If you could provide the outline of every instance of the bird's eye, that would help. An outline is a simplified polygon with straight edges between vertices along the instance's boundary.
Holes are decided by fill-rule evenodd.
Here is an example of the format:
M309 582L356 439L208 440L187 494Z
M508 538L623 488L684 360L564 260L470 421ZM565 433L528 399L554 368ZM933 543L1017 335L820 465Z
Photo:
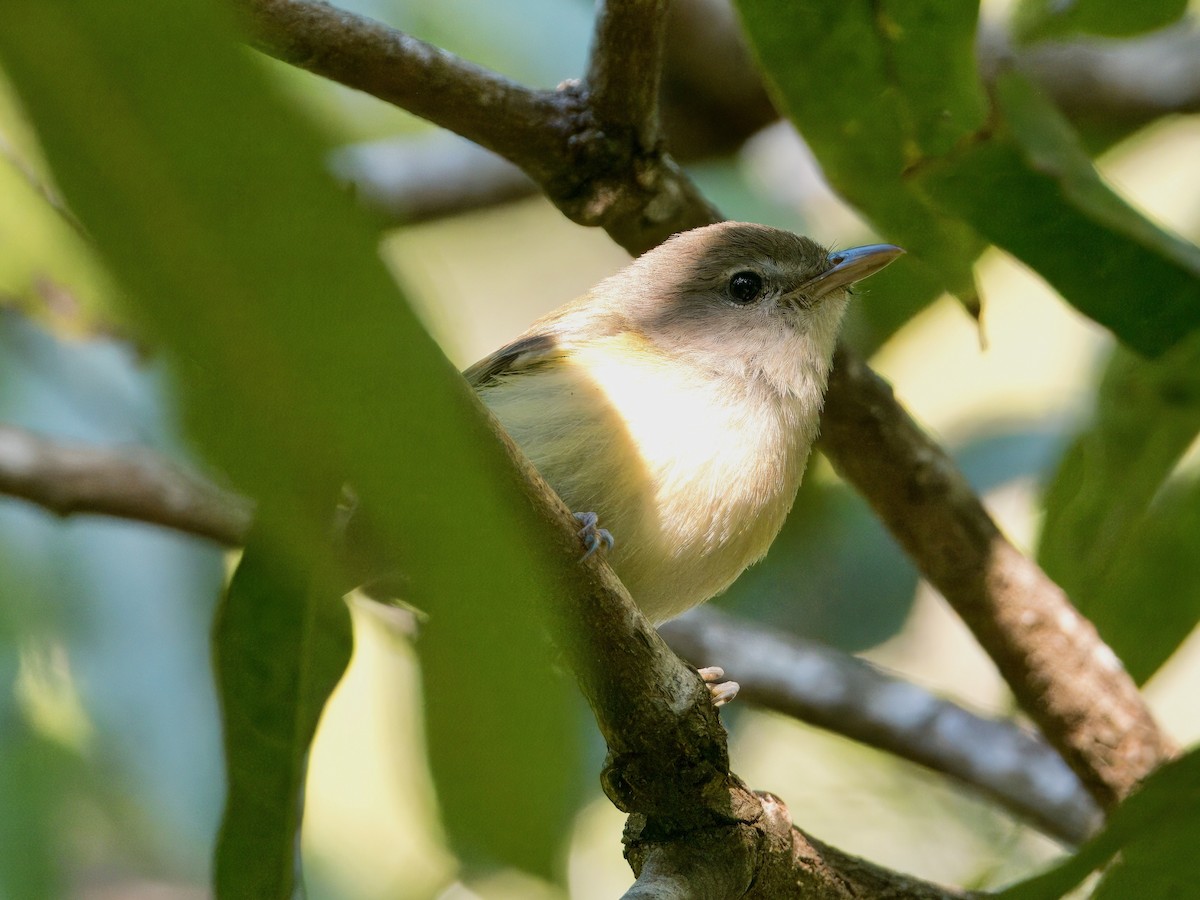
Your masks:
M739 271L732 276L729 283L729 293L736 302L743 304L753 303L759 296L763 287L762 277L751 271Z

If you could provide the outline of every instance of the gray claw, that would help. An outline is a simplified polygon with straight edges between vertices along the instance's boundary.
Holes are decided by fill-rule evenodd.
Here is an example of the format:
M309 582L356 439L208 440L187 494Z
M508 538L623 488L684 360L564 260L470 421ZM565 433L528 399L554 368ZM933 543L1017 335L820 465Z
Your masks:
M608 530L598 527L598 515L593 512L574 513L575 518L581 523L582 527L578 533L586 551L581 560L586 559L592 555L603 546L606 551L610 551L615 543L613 536Z

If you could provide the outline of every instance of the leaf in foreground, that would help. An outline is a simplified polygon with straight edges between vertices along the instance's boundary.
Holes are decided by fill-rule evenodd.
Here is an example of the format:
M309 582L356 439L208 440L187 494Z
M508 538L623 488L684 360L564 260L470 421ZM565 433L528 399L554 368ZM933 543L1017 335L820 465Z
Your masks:
M1163 353L1200 327L1200 248L1152 223L1105 185L1067 122L1033 84L1017 73L1006 72L995 80L995 96L1003 122L958 152L922 168L913 176L937 203L970 223L979 233L1033 268L1077 309L1111 330L1132 349L1151 356Z
M1195 852L1200 833L1200 752L1194 751L1153 773L1139 790L1114 811L1103 831L1060 865L1039 876L1016 885L998 894L998 900L1058 900L1095 870L1105 865L1119 852L1121 857L1104 877L1095 896L1104 900L1121 900L1135 897L1139 900L1169 900L1189 896L1200 881L1200 855Z
M444 805L450 836L502 860L547 873L557 852L547 832L565 817L570 800L560 788L575 736L566 684L552 676L536 609L551 595L543 531L517 489L515 478L466 386L402 300L375 250L376 236L323 172L325 147L311 126L277 98L234 40L223 6L195 0L16 0L6 4L0 54L64 193L128 294L130 316L171 354L192 433L212 460L261 505L261 532L273 542L273 565L289 563L299 571L332 569L327 502L302 486L352 482L384 545L395 549L414 602L431 613L429 629L467 629L427 644L441 678L482 669L497 674L460 693L456 730L430 728L431 756L464 763L436 769L443 789L459 778L488 786L468 813L457 802ZM503 708L530 721L526 729L507 728L490 748L475 740L476 754L449 753L473 722ZM529 802L500 810L489 798L519 796ZM512 673L521 673L523 701L513 705ZM527 836L514 850L511 833Z
M737 0L747 32L781 107L811 146L831 184L875 225L880 234L910 251L901 265L918 265L973 309L973 263L989 241L1001 247L1041 274L1069 303L1111 330L1134 350L1149 355L1160 354L1200 327L1200 249L1154 224L1106 186L1067 121L1017 72L1002 73L986 96L974 57L977 3L963 2L790 3L785 0Z
M289 897L294 894L299 866L297 855L303 790L309 749L323 706L343 673L351 652L350 619L334 580L297 570L266 541L250 540L217 615L214 631L214 666L221 705L228 785L228 800L217 845L214 880L217 896L226 898Z

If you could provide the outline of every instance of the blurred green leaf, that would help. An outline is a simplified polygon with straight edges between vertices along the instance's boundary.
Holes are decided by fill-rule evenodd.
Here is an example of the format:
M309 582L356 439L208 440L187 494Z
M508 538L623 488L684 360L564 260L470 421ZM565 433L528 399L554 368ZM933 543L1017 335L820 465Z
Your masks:
M0 818L0 897L28 900L55 900L66 895L64 889L65 872L59 858L62 841L55 821L63 812L62 782L67 763L66 755L61 748L35 734L20 720L0 710L0 792L4 813Z
M1180 19L1188 8L1188 0L1142 0L1132 3L1121 0L1020 0L1013 13L1011 30L1015 42L1024 43L1079 34L1112 37L1124 37L1139 34L1164 27Z
M1199 512L1195 488L1171 493L1150 513L1152 501L1200 430L1200 337L1195 337L1157 360L1147 361L1120 347L1113 353L1099 387L1094 419L1067 450L1045 495L1045 517L1039 551L1040 563L1096 625L1136 678L1143 681L1159 666L1196 623L1195 598L1200 592L1188 588L1197 560L1188 543L1194 541L1193 524Z
M283 898L293 896L299 871L298 849L301 805L308 753L322 709L350 659L351 642L349 613L336 586L318 574L306 576L266 542L252 538L232 579L214 624L214 668L221 702L229 795L215 854L214 888L222 898Z
M1103 831L1061 864L1043 874L1013 886L997 895L999 900L1058 900L1095 870L1120 853L1122 858L1107 872L1095 896L1107 900L1171 900L1191 896L1200 880L1200 855L1194 851L1200 836L1200 754L1194 751L1152 773L1139 790L1114 811Z
M0 816L0 897L48 900L62 896L64 873L57 862L59 843L53 824L61 794L61 752L30 729L17 702L15 687L18 673L17 604L0 604L0 802L3 812Z
M405 598L431 612L430 630L459 631L428 642L426 664L437 679L472 678L449 727L441 713L430 717L429 742L437 770L451 837L499 860L548 873L558 852L543 816L552 809L561 823L569 806L556 774L570 765L575 737L567 685L551 675L536 606L551 595L545 537L515 488L515 478L464 384L403 303L376 252L372 231L323 173L324 147L307 124L270 94L216 5L193 0L142 2L21 0L7 4L0 55L27 109L62 188L131 298L131 314L172 352L192 431L240 488L260 500L262 533L278 548L271 564L318 572L334 566L327 534L332 510L306 486L351 481L385 544L396 549L410 589ZM502 709L526 727L507 727L491 746L473 738L473 754L460 747L472 724ZM463 809L455 778L486 786ZM515 795L527 802L503 807Z
M945 208L969 221L980 233L1033 268L1078 309L1109 328L1134 349L1150 356L1164 351L1200 325L1200 249L1158 227L1119 198L1100 177L1065 120L1029 81L1011 71L998 77L994 91L1006 123L950 157L921 169L915 179Z
M867 216L883 236L905 247L911 255L893 266L923 269L923 275L907 277L918 299L927 302L937 296L924 286L933 279L972 308L977 304L972 265L986 244L964 223L941 214L901 176L915 163L945 153L984 124L988 108L975 70L974 47L977 6L974 2L900 2L817 4L770 0L737 0L747 33L783 111L796 123L835 189Z

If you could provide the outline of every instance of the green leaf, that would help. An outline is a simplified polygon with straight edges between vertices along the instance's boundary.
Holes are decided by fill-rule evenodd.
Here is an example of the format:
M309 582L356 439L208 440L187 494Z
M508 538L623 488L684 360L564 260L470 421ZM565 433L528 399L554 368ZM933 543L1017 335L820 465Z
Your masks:
M950 157L921 168L914 180L947 211L963 218L981 234L1032 267L1079 310L1109 328L1134 349L1149 356L1163 352L1200 325L1200 249L1153 224L1109 189L1077 142L1069 126L1031 83L1012 71L997 78L995 92L1005 123Z
M910 251L904 264L924 271L923 281L934 280L973 307L977 304L972 265L986 244L964 223L939 212L901 176L907 169L931 156L942 155L985 123L987 107L974 62L975 2L899 2L819 4L771 0L737 0L746 30L781 109L795 122L819 160L830 183L871 221L881 234Z
M1105 900L1169 900L1189 896L1200 881L1200 856L1194 852L1200 835L1200 752L1195 751L1165 766L1150 776L1140 789L1115 810L1103 831L1061 864L1039 876L1013 886L997 895L998 900L1057 900L1120 852L1122 857L1106 875L1095 897Z
M1200 430L1200 337L1195 337L1151 363L1120 347L1112 355L1099 386L1094 419L1068 448L1046 493L1045 517L1039 550L1040 563L1096 625L1136 678L1144 681L1196 624L1195 591L1189 588L1197 560L1189 545L1197 512L1196 488L1165 494L1152 512L1151 506L1167 479Z
M72 762L62 748L37 735L24 722L0 715L0 795L4 802L4 815L0 817L0 896L25 900L51 900L66 896L64 866L61 859L65 840L58 820L71 806L62 789L63 776L72 768Z
M1149 513L1108 567L1108 577L1098 585L1097 594L1087 598L1083 609L1137 681L1146 681L1174 652L1200 623L1200 558L1196 553L1196 537L1200 532L1200 484L1169 487L1156 499Z
M266 540L251 540L231 581L214 626L214 666L222 712L229 796L216 849L214 883L219 898L293 897L300 864L297 854L307 756L322 709L350 659L351 643L349 614L339 592L329 578L299 571Z
M5 686L0 692L0 797L3 801L3 813L0 817L0 897L45 900L64 896L64 873L58 859L61 854L61 839L54 825L64 803L62 783L68 768L63 751L34 732L30 727L18 703L15 688L18 672L17 613L20 603L0 605L0 685Z
M6 4L0 56L40 137L57 180L128 295L130 316L171 353L191 432L237 486L260 501L261 535L270 541L272 570L333 571L329 506L310 486L351 482L382 544L395 549L408 584L405 598L430 612L426 663L440 680L469 679L472 690L460 690L454 729L439 726L444 710L431 717L430 750L444 797L457 797L459 782L480 786L469 811L458 801L443 804L451 837L496 859L544 873L551 871L570 799L559 787L573 754L575 734L568 686L552 675L537 609L552 596L546 535L517 489L515 477L468 389L404 303L376 251L374 235L348 197L331 185L322 167L325 148L312 126L278 100L235 41L222 4L188 0L15 0ZM488 736L488 747L471 726L503 710L531 720ZM472 757L462 751L464 735L480 748ZM295 722L310 713L298 709L287 712Z
M1011 30L1016 43L1024 43L1079 34L1112 37L1126 37L1165 27L1179 20L1188 9L1188 0L1144 0L1134 3L1110 0L1021 0L1013 14Z
M870 219L883 236L905 247L916 264L971 306L974 299L972 264L987 241L994 242L1034 268L1074 306L1106 326L1140 353L1158 354L1200 324L1200 249L1158 228L1116 196L1100 178L1068 125L1024 79L1011 71L996 79L995 110L989 110L974 63L976 4L964 2L795 4L782 0L738 0L747 31L782 108L808 140L832 185Z

